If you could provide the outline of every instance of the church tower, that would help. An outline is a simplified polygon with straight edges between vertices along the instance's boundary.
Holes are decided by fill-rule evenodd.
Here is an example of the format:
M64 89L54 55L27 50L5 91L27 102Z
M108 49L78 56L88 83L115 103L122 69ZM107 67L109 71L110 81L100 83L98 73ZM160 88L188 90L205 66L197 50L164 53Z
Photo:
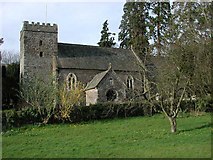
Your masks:
M58 32L58 28L56 24L50 25L48 22L47 24L43 23L41 24L32 22L31 25L28 21L24 21L23 27L20 33L20 79L27 78L32 78L34 77L41 78L45 80L51 77L53 73L54 66L53 61L57 55L58 51L58 38L57 40Z

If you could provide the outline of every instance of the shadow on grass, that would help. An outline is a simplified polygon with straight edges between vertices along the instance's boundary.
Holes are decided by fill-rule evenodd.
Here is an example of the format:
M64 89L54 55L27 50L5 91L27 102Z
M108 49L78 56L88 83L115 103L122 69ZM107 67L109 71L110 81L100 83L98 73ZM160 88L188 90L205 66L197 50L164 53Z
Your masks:
M201 126L189 129L180 130L179 133L191 131L195 130L199 130L200 129L213 127L213 123L209 123L205 124Z

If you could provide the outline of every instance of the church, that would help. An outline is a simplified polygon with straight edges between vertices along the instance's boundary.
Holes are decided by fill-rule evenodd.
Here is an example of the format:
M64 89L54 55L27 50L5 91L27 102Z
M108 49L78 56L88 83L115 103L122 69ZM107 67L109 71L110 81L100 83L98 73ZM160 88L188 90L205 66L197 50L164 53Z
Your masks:
M58 27L56 24L44 23L41 24L32 22L24 21L22 29L20 33L20 78L22 79L26 77L42 77L44 80L50 78L53 74L57 76L58 83L66 83L68 89L73 89L78 81L85 85L85 100L87 105L105 102L109 102L121 103L127 101L132 97L132 93L140 92L142 82L141 67L143 65L140 59L132 50L117 48L107 48L95 46L77 44L61 43L58 42Z

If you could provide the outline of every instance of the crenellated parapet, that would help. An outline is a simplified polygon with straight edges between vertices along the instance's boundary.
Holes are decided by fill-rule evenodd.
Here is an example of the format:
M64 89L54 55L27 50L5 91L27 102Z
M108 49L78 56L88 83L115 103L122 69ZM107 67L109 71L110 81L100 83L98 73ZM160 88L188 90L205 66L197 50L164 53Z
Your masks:
M56 24L45 23L41 23L37 22L37 23L25 21L24 20L22 29L20 33L20 77L22 79L21 77L35 77L33 76L39 77L45 79L43 80L47 79L46 77L50 76L54 73L55 75L57 71L56 61L56 60L53 61L52 57L56 55L57 55L58 51L58 29Z
M56 33L58 32L58 28L56 24L52 24L52 25L49 23L44 23L36 22L38 23L32 22L31 23L28 21L24 21L24 22L23 26L22 31L31 31L46 32Z

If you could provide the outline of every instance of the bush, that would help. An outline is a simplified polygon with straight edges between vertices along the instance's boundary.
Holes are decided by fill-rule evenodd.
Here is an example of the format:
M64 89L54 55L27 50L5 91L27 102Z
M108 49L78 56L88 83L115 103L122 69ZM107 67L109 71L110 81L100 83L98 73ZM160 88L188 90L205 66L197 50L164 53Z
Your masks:
M107 103L101 103L93 105L87 106L74 106L69 115L70 118L66 120L61 118L56 114L50 117L49 123L70 123L68 122L76 123L93 120L109 119L116 118L122 118L136 116L150 116L156 113L161 112L158 102L156 100L153 107L149 103L143 102L135 102L119 104ZM2 112L2 127L3 131L8 129L12 127L18 127L27 124L35 124L42 123L45 115L41 115L38 110L31 107L27 107L17 110L13 109L0 111ZM200 101L183 101L181 104L181 112L194 112L197 106L196 105L202 106L203 111L212 111L213 103L212 99L207 99ZM47 114L47 111L44 111L43 114ZM60 107L56 109L60 110Z
M20 97L24 103L25 102L29 106L35 110L37 110L37 112L42 120L42 123L46 124L47 123L48 123L50 118L55 114L55 109L56 105L55 102L56 100L55 99L57 95L56 88L57 86L53 83L54 77L49 78L51 79L45 80L41 80L43 79L39 77L29 78L23 79L23 82L20 89Z
M70 118L71 122L77 122L93 120L107 119L114 118L124 118L126 117L137 116L152 115L154 112L151 108L149 104L145 103L141 103L137 102L139 103L125 103L121 104L105 103L101 103L93 105L88 106L84 106L74 107L74 109L70 114Z
M56 113L54 116L50 117L49 123L66 123L70 122L75 123L86 121L95 120L107 119L118 118L122 118L136 116L149 116L155 113L148 103L144 103L138 102L136 103L126 103L120 104L106 103L102 103L94 105L86 106L75 106L71 111L69 114L70 119L61 119ZM38 111L37 109L30 107L26 107L19 110L6 110L2 111L2 119L3 131L12 127L18 127L27 124L36 124L44 122L43 121L43 117L46 115L41 115ZM60 107L56 109L60 110ZM43 112L42 112L44 114L48 114Z
M196 101L195 107L196 111L201 112L212 112L213 110L213 100L210 96L206 96L203 98L201 98Z
M12 109L10 110L6 110L2 111L2 128L3 132L4 130L9 128L12 127L16 126L17 124L18 116L16 110Z
M35 109L31 108L23 108L25 109L17 110L13 109L9 110L3 110L1 116L2 114L2 130L4 131L10 128L15 127L19 127L25 124L30 124L41 123L42 121L41 117Z
M183 112L191 112L195 111L195 109L196 101L188 100L184 101L182 101L180 106L180 110Z
M19 119L19 121L20 125L25 124L31 124L38 123L42 123L42 117L44 117L40 115L36 109L32 108L26 108L22 109L18 111L17 112Z
M180 107L182 112L212 112L213 110L213 101L211 97L209 96L205 96L205 97L197 99L198 100L189 100L183 101L182 100L181 105Z
M83 85L79 82L79 84L78 82L74 88L74 85L72 90L68 90L67 88L67 84L65 83L59 86L58 95L58 106L57 111L55 115L56 118L62 121L71 121L70 115L74 108L74 106L81 106L79 105L83 104L84 98L84 89Z

